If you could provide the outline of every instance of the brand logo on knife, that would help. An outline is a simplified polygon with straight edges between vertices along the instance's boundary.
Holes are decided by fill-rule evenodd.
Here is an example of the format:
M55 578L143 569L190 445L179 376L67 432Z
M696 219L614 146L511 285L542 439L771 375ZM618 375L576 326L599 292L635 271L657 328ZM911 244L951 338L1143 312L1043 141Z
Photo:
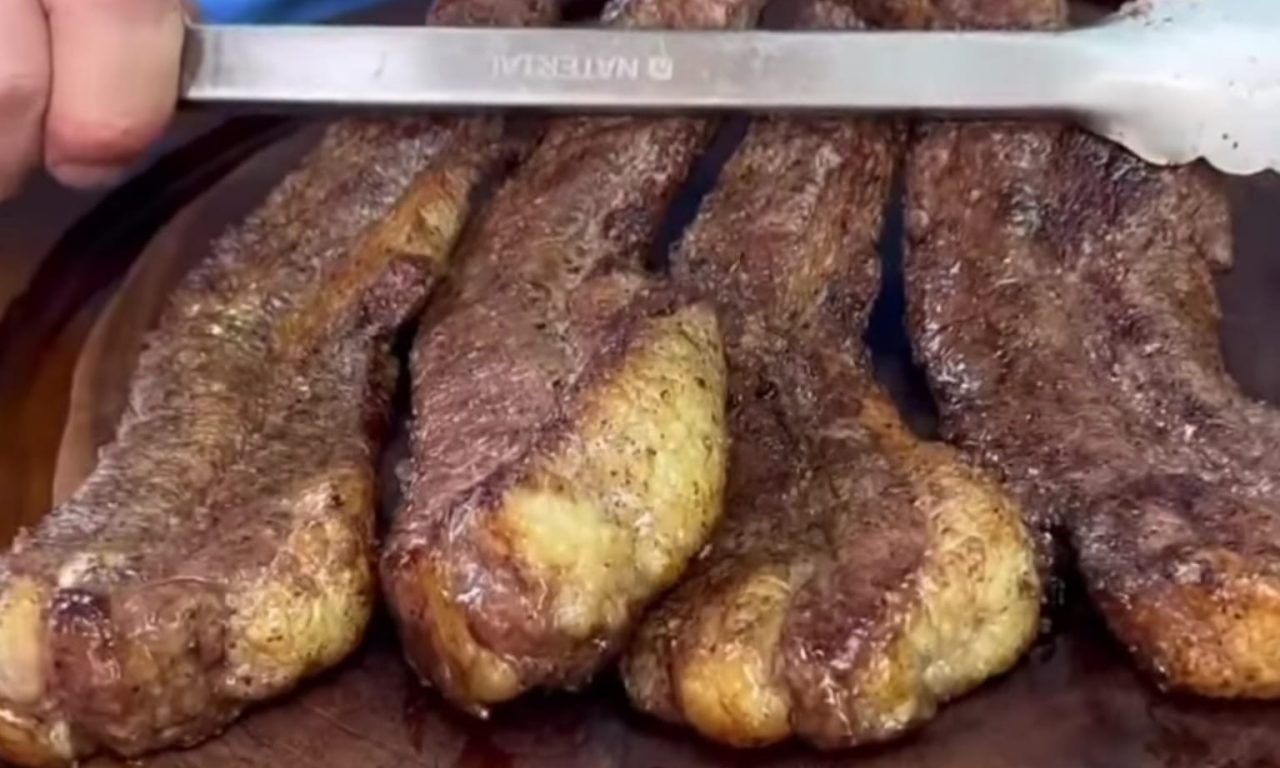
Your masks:
M663 81L671 80L674 74L674 62L667 56L634 57L622 56L580 56L571 54L549 55L527 54L497 55L493 61L493 74L500 78L513 78L566 81L638 81L644 79Z

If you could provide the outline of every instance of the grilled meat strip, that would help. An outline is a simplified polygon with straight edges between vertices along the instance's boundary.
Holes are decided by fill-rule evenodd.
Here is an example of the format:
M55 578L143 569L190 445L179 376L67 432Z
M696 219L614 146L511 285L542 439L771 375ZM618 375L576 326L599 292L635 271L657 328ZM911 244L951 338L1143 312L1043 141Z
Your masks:
M1280 417L1243 396L1226 375L1216 336L1219 314L1210 273L1230 265L1231 243L1227 204L1215 178L1203 167L1163 170L1149 167L1115 146L1064 127L937 126L924 132L909 163L909 275L914 333L940 402L947 433L1007 476L1041 530L1065 530L1094 601L1139 664L1163 686L1215 697L1274 697L1280 695L1280 547ZM963 0L935 0L956 26L1046 26L1063 23L1066 4L1057 0L1021 0L996 7Z
M216 732L248 705L286 692L302 678L335 664L359 643L373 603L374 468L395 375L388 344L439 275L468 209L470 190L506 150L497 121L371 121L339 124L253 216L215 243L212 257L187 278L147 343L117 435L82 488L0 557L0 758L28 766L69 761L104 748L129 757L155 748L191 744ZM555 6L550 0L442 0L434 12L436 23L531 23L551 20Z
M1033 549L1017 508L995 483L944 446L913 437L873 379L860 337L879 286L876 241L902 135L889 123L770 120L757 123L727 167L675 258L675 278L683 287L714 298L724 326L729 370L731 453L725 517L710 546L671 596L646 618L623 666L630 698L643 710L667 720L687 723L707 737L736 746L760 746L794 735L824 748L886 740L929 718L940 704L1013 665L1037 633L1040 592ZM873 7L867 3L813 5L810 24L831 27L853 23L849 8ZM918 2L895 7L898 19L918 18Z
M615 655L643 607L676 579L720 515L725 468L724 371L717 322L710 308L687 300L646 278L640 269L667 206L712 129L705 119L585 119L561 119L483 214L458 257L461 268L453 298L433 308L422 328L413 355L412 463L404 508L395 520L382 560L383 582L411 664L456 704L475 714L533 688L575 688ZM761 0L619 0L606 9L607 21L634 27L719 28L744 26L755 17Z

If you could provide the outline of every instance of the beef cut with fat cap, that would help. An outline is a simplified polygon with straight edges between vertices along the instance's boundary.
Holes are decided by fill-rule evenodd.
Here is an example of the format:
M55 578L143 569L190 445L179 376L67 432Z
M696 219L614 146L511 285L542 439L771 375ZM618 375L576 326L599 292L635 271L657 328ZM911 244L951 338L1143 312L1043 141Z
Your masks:
M711 739L739 746L760 746L794 736L823 747L842 747L890 739L931 717L939 704L1012 667L1037 633L1041 593L1032 544L1016 505L993 480L945 446L924 442L910 433L873 379L861 337L879 286L878 235L904 133L889 122L774 119L755 123L672 260L678 285L713 298L724 326L729 372L731 450L725 515L706 552L674 591L646 618L623 666L626 687L638 708L670 721L686 723ZM883 24L919 24L923 3L827 2L805 4L808 26L850 27L854 9Z
M1280 424L1280 414L1243 396L1225 373L1216 335L1219 316L1211 276L1231 263L1230 215L1218 178L1202 166L1157 170L1115 146L1064 126L939 125L923 130L908 164L908 281L914 335L939 400L947 434L1008 478L1042 532L1065 532L1090 593L1112 629L1140 666L1165 687L1218 697L1280 697ZM1067 5L1060 0L1022 0L1000 4L935 0L938 17L954 27L1052 27L1064 23Z
M706 119L680 118L578 118L555 121L530 157L479 217L459 253L454 294L428 311L414 348L412 454L405 506L396 517L382 559L383 582L410 663L453 702L476 714L533 688L576 688L614 657L647 603L675 582L720 515L725 474L724 361L714 312L644 275L642 265L667 207L713 127ZM606 21L631 27L724 28L745 26L757 16L761 0L620 0L606 8Z
M217 732L248 705L286 693L303 678L338 663L361 639L374 599L373 525L376 463L396 370L389 349L394 332L412 315L442 270L467 213L472 187L514 147L503 140L499 121L357 120L338 124L258 211L215 243L212 257L189 274L147 342L118 432L82 488L0 556L0 759L29 766L68 762L103 748L129 757L156 748L194 743ZM435 23L520 25L553 21L557 4L551 0L440 0L431 14Z

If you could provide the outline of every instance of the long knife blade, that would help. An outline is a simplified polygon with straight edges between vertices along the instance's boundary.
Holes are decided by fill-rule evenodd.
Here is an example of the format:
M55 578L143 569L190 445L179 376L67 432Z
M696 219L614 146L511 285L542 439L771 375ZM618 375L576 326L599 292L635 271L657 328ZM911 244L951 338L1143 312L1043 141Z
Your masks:
M195 103L399 107L426 110L517 108L640 112L653 110L886 111L945 113L1071 113L1085 108L1090 85L1089 49L1068 33L764 32L712 32L374 27L294 27L196 26L190 29L184 56L183 100Z

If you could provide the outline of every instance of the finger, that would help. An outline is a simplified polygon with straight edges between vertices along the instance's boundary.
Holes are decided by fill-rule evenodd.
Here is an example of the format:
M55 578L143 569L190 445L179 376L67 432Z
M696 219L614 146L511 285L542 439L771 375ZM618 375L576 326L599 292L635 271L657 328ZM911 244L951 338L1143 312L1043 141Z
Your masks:
M0 0L0 200L14 193L27 173L39 162L43 119L47 100L50 79L48 38L44 13L37 0Z
M52 88L45 126L45 162L56 177L71 186L93 186L109 182L162 133L173 112L177 96L183 29L183 8L177 0L44 0L49 19L53 69Z

